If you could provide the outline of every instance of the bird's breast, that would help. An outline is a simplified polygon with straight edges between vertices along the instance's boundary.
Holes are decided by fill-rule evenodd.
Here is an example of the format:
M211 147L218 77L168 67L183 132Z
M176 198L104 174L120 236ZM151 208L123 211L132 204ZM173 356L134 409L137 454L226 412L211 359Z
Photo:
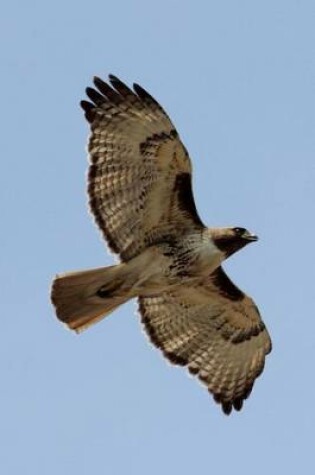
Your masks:
M201 234L192 234L184 238L174 250L172 257L174 262L174 268L180 275L189 277L202 276L211 274L221 263L224 259L224 255L215 245L209 236Z
M196 272L199 273L208 275L212 272L218 267L219 267L222 262L224 258L223 254L215 245L212 241L203 239L200 243L196 248L195 252L196 256L195 264Z

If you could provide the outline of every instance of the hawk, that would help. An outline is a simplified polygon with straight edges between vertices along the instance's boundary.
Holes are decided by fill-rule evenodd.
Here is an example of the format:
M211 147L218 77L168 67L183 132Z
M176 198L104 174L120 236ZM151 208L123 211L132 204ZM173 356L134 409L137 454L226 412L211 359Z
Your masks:
M271 340L254 301L240 290L227 276L221 265L225 259L258 238L243 227L207 228L198 215L192 191L192 167L188 153L168 115L154 98L136 83L131 89L111 74L107 83L95 76L94 81L95 88L86 88L89 101L82 100L81 104L91 128L88 148L90 163L88 178L88 190L90 209L110 249L120 256L120 263L112 266L57 275L52 286L52 299L58 318L71 329L80 332L108 315L120 305L133 298L137 298L143 326L153 344L159 348L170 362L184 366L202 381L227 415L234 409L239 411L251 392L255 380L263 370L266 356L271 350Z

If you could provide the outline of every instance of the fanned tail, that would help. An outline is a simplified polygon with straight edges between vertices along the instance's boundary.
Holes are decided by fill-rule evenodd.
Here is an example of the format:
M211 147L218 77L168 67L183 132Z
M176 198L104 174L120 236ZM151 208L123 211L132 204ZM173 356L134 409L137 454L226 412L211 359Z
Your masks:
M56 311L57 317L71 329L77 332L81 332L108 315L119 306L128 300L132 297L127 289L123 289L123 281L121 277L122 264L114 266L106 267L57 275L52 284L51 299Z

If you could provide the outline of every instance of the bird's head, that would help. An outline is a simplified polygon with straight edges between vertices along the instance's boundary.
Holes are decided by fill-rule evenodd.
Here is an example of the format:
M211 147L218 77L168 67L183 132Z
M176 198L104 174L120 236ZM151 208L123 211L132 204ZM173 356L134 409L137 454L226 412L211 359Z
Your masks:
M216 228L211 230L211 236L215 244L219 249L219 250L225 254L226 258L230 256L251 242L257 241L258 237L250 232L244 228L238 227L233 227L229 228Z

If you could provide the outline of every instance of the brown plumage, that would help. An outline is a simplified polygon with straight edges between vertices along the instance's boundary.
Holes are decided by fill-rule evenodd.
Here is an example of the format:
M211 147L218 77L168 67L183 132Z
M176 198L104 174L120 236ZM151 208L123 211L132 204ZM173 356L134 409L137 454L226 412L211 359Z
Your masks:
M205 384L225 413L229 414L233 408L239 410L250 393L255 380L263 370L265 357L271 350L270 338L255 303L232 283L221 267L223 261L250 242L258 239L243 228L206 228L197 213L192 191L191 164L188 154L172 122L157 101L138 85L132 90L114 76L109 76L110 85L95 77L94 82L97 89L87 88L88 101L80 102L91 128L89 144L90 165L88 183L90 209L111 250L120 255L121 263L115 266L60 275L53 281L52 298L59 319L78 332L103 318L123 303L134 297L138 298L143 325L151 340L171 362L185 366Z

